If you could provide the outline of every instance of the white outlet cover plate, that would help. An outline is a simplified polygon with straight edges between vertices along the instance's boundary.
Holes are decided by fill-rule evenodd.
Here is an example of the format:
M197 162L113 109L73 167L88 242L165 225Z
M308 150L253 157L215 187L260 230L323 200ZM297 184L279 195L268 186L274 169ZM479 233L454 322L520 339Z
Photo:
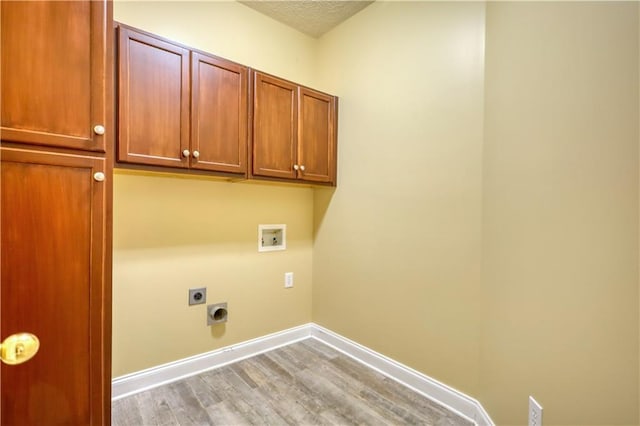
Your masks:
M542 426L543 413L543 409L541 405L531 396L529 396L529 409L528 426Z
M293 286L293 272L286 272L285 274L284 287L287 288L292 288Z

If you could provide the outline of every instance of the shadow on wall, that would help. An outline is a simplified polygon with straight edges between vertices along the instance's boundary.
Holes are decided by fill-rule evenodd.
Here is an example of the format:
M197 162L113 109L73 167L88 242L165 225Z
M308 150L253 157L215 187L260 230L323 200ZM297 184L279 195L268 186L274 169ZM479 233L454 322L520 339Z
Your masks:
M313 226L313 239L315 242L316 235L321 226L325 216L336 190L336 188L334 187L327 188L322 187L314 189L314 203L313 207L314 211Z
M220 181L203 178L182 178L169 175L156 174L152 175L132 174L120 171L115 175L114 192L114 249L141 249L183 246L216 245L243 245L252 246L257 244L257 226L261 223L288 223L289 240L306 239L311 236L309 225L313 199L313 190L307 187L279 186Z

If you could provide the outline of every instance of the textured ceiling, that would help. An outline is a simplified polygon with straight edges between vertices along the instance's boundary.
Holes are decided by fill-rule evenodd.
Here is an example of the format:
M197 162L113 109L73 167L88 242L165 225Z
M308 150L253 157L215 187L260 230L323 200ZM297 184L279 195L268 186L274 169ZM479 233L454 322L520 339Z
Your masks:
M313 37L317 38L367 6L374 1L359 1L343 0L339 1L329 0L275 0L237 0L241 3L280 22L285 24Z

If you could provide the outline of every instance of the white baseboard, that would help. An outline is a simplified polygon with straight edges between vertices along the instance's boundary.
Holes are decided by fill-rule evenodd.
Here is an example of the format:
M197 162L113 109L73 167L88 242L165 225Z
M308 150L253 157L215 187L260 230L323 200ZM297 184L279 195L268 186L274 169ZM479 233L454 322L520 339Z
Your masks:
M316 324L310 323L300 326L209 352L115 378L112 382L112 397L114 401L143 391L210 370L284 346L309 338L313 338L336 349L345 354L444 406L481 426L494 426L493 422L480 403L476 400L440 382Z
M316 324L310 324L311 330L311 337L343 353L392 379L404 385L466 418L480 426L493 426L494 424L488 414L477 400L438 381L372 350L333 332Z
M156 387L242 360L310 337L310 328L307 324L279 332L202 354L186 358L133 373L115 378L112 382L112 401Z

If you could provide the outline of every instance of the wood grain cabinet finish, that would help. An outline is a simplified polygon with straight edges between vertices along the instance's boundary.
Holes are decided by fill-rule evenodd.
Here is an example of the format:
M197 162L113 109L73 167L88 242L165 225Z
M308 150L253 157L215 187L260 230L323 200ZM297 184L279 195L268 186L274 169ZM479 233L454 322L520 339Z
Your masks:
M107 216L107 182L95 181L94 173L106 173L106 162L104 158L3 147L0 151L1 160L1 263L2 279L0 299L1 310L0 335L4 338L17 332L31 332L40 338L40 350L32 359L21 365L0 365L0 388L1 392L0 423L4 425L34 425L57 424L80 425L109 425L110 395L110 287L105 279Z
M119 30L119 113L119 123L117 161L143 164L187 168L189 164L189 102L190 98L189 77L189 50L176 45L120 25Z
M144 165L186 168L228 173L246 174L248 133L248 68L214 56L195 51L144 32L122 25L119 28L119 124L118 161Z
M296 173L293 167L296 162L296 148L298 117L297 98L297 86L287 81L255 71L254 76L253 145L252 172L254 176L261 176L291 179L296 179Z
M336 130L335 126L336 114L336 98L332 96L306 88L300 86L299 93L298 157L299 169L298 168L299 177L307 181L331 183L335 184L336 164Z
M247 170L248 118L248 68L217 57L197 52L192 52L192 67L191 148L192 152L190 166L195 169L245 174Z
M107 46L110 42L107 9L108 2L103 1L1 1L1 135L3 140L31 144L105 152L105 137L99 128L94 132L95 126L106 126L107 114L111 107L106 103L112 100L106 95L110 89L106 76Z
M0 234L0 341L18 332L31 332L40 339L40 350L32 359L21 365L0 364L0 425L109 425L111 413L111 181L113 139L113 5L109 0L40 1L3 1L0 6L1 27Z
M336 185L336 98L260 72L253 72L253 128L252 151L252 176L283 179Z

